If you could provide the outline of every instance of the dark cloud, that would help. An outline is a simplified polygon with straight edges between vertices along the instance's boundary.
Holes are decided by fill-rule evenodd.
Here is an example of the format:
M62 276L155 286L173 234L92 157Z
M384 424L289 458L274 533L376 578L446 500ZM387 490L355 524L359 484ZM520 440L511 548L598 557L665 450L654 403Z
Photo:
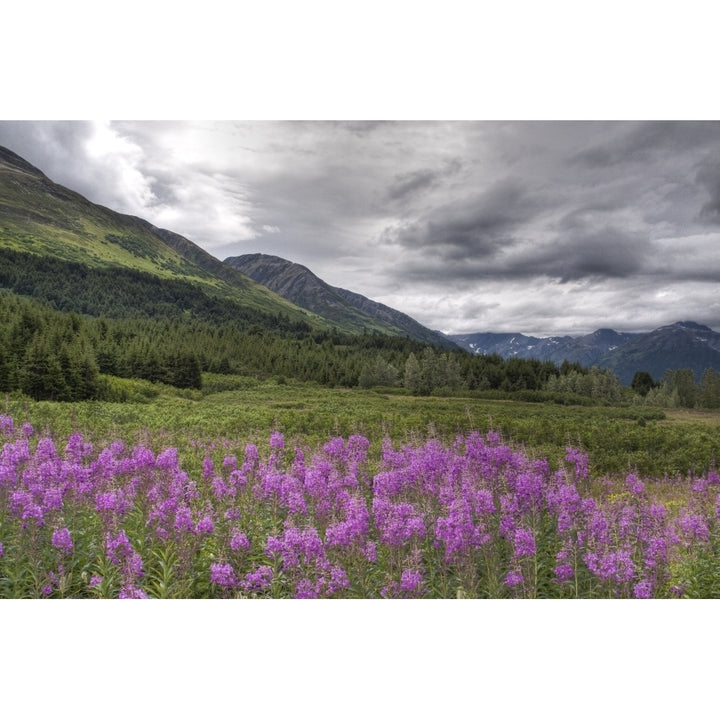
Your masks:
M431 187L438 181L439 174L436 170L418 170L413 172L403 173L395 176L394 180L388 191L388 198L391 200L402 200L409 196L411 196L424 189Z
M558 238L541 246L520 247L517 241L502 247L512 251L491 253L453 253L440 246L430 246L400 262L400 272L417 280L443 282L459 281L464 283L503 279L522 281L543 277L563 283L590 279L597 281L612 279L630 278L642 271L653 251L648 239L629 234L612 227L583 234L577 234Z
M521 184L514 180L499 182L482 193L450 202L435 208L418 220L387 230L386 237L395 243L411 249L433 248L447 258L493 256L513 241L511 235L513 229L531 217L535 209Z
M562 217L559 222L557 227L559 232L564 233L569 233L587 229L598 224L599 219L606 215L616 212L623 205L610 200L596 202L573 209Z
M595 168L604 168L617 165L629 165L648 162L656 155L669 149L674 153L685 151L720 140L720 128L715 122L689 122L655 121L632 123L618 121L613 123L602 123L594 127L595 123L586 123L589 136L594 137L600 135L600 139L571 155L568 162Z
M707 201L703 204L700 210L700 218L706 222L715 223L720 223L720 161L704 164L698 171L696 178L697 182L707 193L708 197Z
M611 227L582 235L572 235L562 240L545 253L545 258L538 258L537 262L525 267L527 271L544 274L552 278L558 278L563 282L588 278L594 278L600 280L610 278L627 278L637 274L641 270L650 250L648 241Z

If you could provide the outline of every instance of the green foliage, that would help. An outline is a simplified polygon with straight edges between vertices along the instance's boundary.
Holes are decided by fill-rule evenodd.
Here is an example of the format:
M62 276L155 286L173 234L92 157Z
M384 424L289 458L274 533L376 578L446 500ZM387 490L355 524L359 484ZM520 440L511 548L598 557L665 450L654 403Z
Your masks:
M704 599L715 599L720 598L720 542L720 536L716 530L712 535L708 543L698 545L685 563L681 564L676 570L677 582L677 593L689 598Z
M712 368L705 370L699 383L695 383L693 371L688 368L670 370L665 373L661 382L656 384L645 394L645 404L670 408L685 408L716 409L720 408L720 374Z
M635 374L631 383L631 387L635 392L644 397L648 394L648 392L657 386L657 384L649 373L645 371L637 371Z
M545 385L546 390L553 393L566 393L588 398L608 404L615 404L621 401L624 394L624 390L617 377L609 370L602 370L593 366L590 370L579 371L575 369L567 369L564 373L550 376Z

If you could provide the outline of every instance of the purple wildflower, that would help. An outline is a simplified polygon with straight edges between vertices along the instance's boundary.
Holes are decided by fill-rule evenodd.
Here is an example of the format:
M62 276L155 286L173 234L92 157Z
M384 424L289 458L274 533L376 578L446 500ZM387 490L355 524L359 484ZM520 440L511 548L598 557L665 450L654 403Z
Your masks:
M237 583L237 581L233 567L229 564L213 563L210 567L210 576L211 582L222 587L234 587Z
M269 536L266 541L265 549L265 553L268 557L273 558L278 556L282 553L283 547L282 542L277 538L273 536Z
M241 583L244 590L248 592L260 592L268 589L272 583L273 575L273 569L269 566L259 566L254 572L250 572L246 574L244 579Z
M239 532L236 531L233 535L230 540L230 546L233 551L245 550L246 551L250 549L250 542L247 537L245 533Z
M214 471L214 464L211 458L207 454L203 461L203 466L202 477L205 479L209 479L213 477Z
M530 556L534 555L536 551L535 539L533 533L529 530L522 528L517 528L514 537L514 552L517 557Z
M318 597L318 593L315 587L310 580L304 578L299 580L296 586L294 598L296 599L315 599Z
M124 530L121 530L119 534L115 536L109 533L106 536L106 546L107 556L113 564L118 565L124 559L130 556L133 551L128 538Z
M645 487L644 483L634 474L631 474L627 476L625 483L627 489L632 493L636 495L640 495L644 491Z
M507 586L512 588L525 582L521 571L517 570L514 570L508 573L504 581Z
M350 583L346 573L341 567L336 566L332 566L330 572L330 578L326 592L329 596L339 591L350 587Z
M144 590L135 586L131 584L127 584L122 587L118 595L118 599L147 599L147 595Z
M128 557L127 562L127 568L130 573L138 577L142 577L144 575L143 568L143 563L142 558L138 552L133 550Z
M56 529L53 533L51 542L53 547L67 554L71 553L73 550L73 542L68 528L64 527L65 528Z
M177 509L173 527L176 532L182 532L195 533L195 527L193 522L190 508L184 505Z
M197 524L195 530L198 535L209 535L213 533L215 528L212 519L206 514Z
M703 542L708 542L710 534L708 527L703 517L697 514L691 513L684 513L679 519L678 523L686 539L686 544L690 544L693 540Z
M568 564L562 564L555 567L554 571L556 578L557 582L563 582L571 580L574 576L574 569Z
M588 476L588 456L577 449L570 447L566 447L566 461L571 462L575 464L575 473L577 478L586 479Z
M377 562L377 546L375 542L371 541L367 541L364 546L362 550L362 554L368 561L373 563Z
M416 593L420 587L423 581L422 573L418 570L417 570L407 568L403 570L401 577L400 590L409 593Z
M636 584L633 589L633 593L635 598L640 599L649 599L653 597L653 591L652 584L647 579Z

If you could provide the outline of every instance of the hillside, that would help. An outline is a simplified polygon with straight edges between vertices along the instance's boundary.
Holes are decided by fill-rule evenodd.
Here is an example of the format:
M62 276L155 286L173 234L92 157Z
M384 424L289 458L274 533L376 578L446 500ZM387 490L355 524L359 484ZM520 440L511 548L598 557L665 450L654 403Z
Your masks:
M131 275L135 285L157 287L157 280L174 283L176 293L199 293L212 300L230 302L229 309L235 308L238 312L249 311L258 322L261 315L271 318L279 316L320 329L331 327L327 322L297 307L241 273L233 270L188 240L176 234L155 227L143 219L119 213L91 202L79 194L52 181L39 170L8 149L0 146L0 248L15 259L18 253L65 263L54 268L46 264L42 267L50 276L74 270L96 281L98 305L112 305L113 283L107 283L108 271L121 271L118 282ZM42 298L43 282L38 282L32 295ZM82 311L89 314L97 314L90 303ZM6 258L5 270L11 272L11 261ZM2 285L18 292L12 285Z
M455 343L438 333L431 331L403 313L348 290L331 286L302 265L274 256L262 254L249 254L227 258L224 262L298 306L332 321L348 332L379 332L408 337L415 340L447 348L456 348Z

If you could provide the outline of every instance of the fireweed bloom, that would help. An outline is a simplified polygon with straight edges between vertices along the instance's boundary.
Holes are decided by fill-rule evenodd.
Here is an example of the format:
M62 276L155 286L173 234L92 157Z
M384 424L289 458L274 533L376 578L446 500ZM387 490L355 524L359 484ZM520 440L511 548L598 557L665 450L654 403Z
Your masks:
M343 503L343 512L344 518L329 525L325 534L325 544L329 547L343 547L348 548L362 545L366 539L370 529L370 516L365 499L360 496L350 496Z
M118 599L147 599L147 595L144 590L135 586L131 584L125 584L121 589L118 595Z
M0 415L0 433L7 435L12 435L14 431L14 423L12 417L5 415Z
M425 537L426 532L423 515L414 504L405 502L399 503L392 503L381 497L375 496L372 509L376 527L380 530L382 540L385 544L400 546L414 538L421 539Z
M566 461L573 463L575 466L575 472L576 478L584 479L588 478L589 473L588 466L588 456L577 449L568 447L566 449Z
M678 524L683 534L685 546L689 546L695 542L705 543L709 541L710 533L706 521L700 514L687 512L680 515Z
M250 542L247 537L245 533L235 531L230 540L229 543L230 546L233 551L246 551L250 549Z
M573 567L568 564L559 564L554 569L555 578L557 582L563 582L568 581L574 578L575 573Z
M73 552L73 542L68 528L61 528L54 531L51 539L52 546L64 553L69 554Z
M210 578L211 582L222 587L234 587L237 583L237 581L233 567L229 564L225 563L213 563L210 567Z
M645 487L644 483L634 474L631 474L627 476L625 483L627 489L632 493L636 495L640 495L644 491Z
M531 556L535 554L536 550L536 545L534 536L532 531L522 528L517 528L515 531L513 543L515 556L518 557Z
M294 599L318 599L318 593L314 584L308 578L301 578L296 585Z
M283 562L283 566L285 570L296 567L324 560L325 556L323 545L316 528L312 526L300 529L286 522L285 529L279 541L274 538L268 538L266 549L273 553L279 549ZM270 540L276 540L271 546Z
M129 540L123 528L116 536L111 533L106 533L106 551L108 559L117 566L123 560L131 555L133 551Z
M511 588L524 583L524 579L521 570L511 570L506 576L504 581L507 586Z
M414 569L407 568L402 571L400 586L400 591L407 593L416 593L420 590L423 580L422 572Z
M653 597L653 587L651 581L643 580L635 585L633 589L633 594L635 598L640 599L649 599Z
M269 566L260 566L253 572L247 573L239 585L247 592L261 592L269 588L273 579L273 569Z
M668 478L650 483L631 475L606 480L601 495L583 497L574 483L587 477L587 455L568 447L565 457L569 465L552 472L547 461L533 460L501 443L499 435L472 433L448 445L432 439L417 447L409 445L396 449L385 440L377 475L365 468L369 443L365 437L332 438L314 454L296 447L293 460L279 432L270 437L270 459L261 463L256 446L247 445L241 469L233 455L216 462L206 453L200 485L180 469L177 448L168 448L156 456L147 446L125 447L119 440L97 450L77 432L63 444L46 436L33 439L33 426L18 427L9 416L0 414L0 492L8 537L20 552L31 537L41 539L60 554L78 552L64 518L73 518L73 526L86 533L81 523L94 514L98 538L88 540L90 548L104 541L108 559L118 567L125 596L143 593L137 580L142 574L142 557L131 547L138 541L151 552L154 541L172 539L191 553L204 544L195 537L216 532L216 521L224 519L220 541L233 558L242 558L250 546L241 521L272 511L275 523L286 519L283 531L258 543L289 577L291 592L325 597L340 593L347 585L342 563L386 562L389 554L401 557L414 547L420 555L408 564L407 573L386 588L388 595L410 595L418 577L411 575L436 556L448 563L464 562L481 545L490 554L501 537L513 554L504 570L507 586L523 584L518 561L537 553L532 525L558 533L551 543L565 549L545 571L561 583L572 580L577 562L586 561L579 580L589 571L611 595L647 597L677 581L672 575L675 559L692 562L695 549L708 542L720 516L720 475L713 471L702 477ZM272 583L273 569L264 566L232 580L246 592L262 592ZM131 538L121 526L124 517L133 517ZM667 489L671 502L650 501ZM0 542L0 558L8 554ZM549 524L539 514L551 514ZM45 581L56 589L56 580Z
M197 524L195 530L196 534L201 535L211 535L214 531L215 527L213 522L209 515L204 515L201 519Z
M207 480L212 478L214 474L214 464L210 456L206 455L203 461L203 468L202 475L203 479Z

